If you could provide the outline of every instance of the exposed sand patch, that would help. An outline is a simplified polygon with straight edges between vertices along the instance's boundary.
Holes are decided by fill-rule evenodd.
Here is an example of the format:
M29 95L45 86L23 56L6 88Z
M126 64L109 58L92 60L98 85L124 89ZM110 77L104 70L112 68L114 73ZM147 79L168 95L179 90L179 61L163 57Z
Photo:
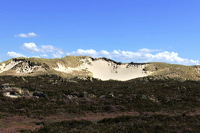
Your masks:
M45 71L44 67L43 69L42 66L36 66L38 65L34 66L29 65L29 63L25 62L24 62L20 64L20 67L17 67L15 71L16 71L17 74L22 74L23 75L32 73L36 71L36 70L41 71Z
M98 78L102 80L111 80L109 79L115 80L119 80L124 81L140 77L143 77L148 76L148 73L143 70L148 64L137 64L139 65L133 64L117 64L111 61L107 61L103 59L100 59L92 61L92 59L83 59L83 64L82 64L78 67L73 68L71 67L67 67L59 63L57 65L59 66L56 68L54 68L54 70L67 73L71 73L74 71L81 71L86 70L92 73L94 78Z
M22 61L14 62L16 61L11 61L10 63L6 65L4 62L0 67L0 73L3 73L1 72L7 71L11 69L15 66L21 62Z
M16 95L12 95L10 92L6 92L5 94L4 92L4 96L12 98L18 98L20 97Z
M70 74L80 72L80 73L84 72L86 75L88 74L93 76L93 78L97 78L103 80L111 80L109 79L124 81L140 77L144 77L149 75L151 73L149 72L144 71L144 68L149 64L122 64L114 62L115 61L107 60L102 58L96 59L89 58L80 60L83 63L77 67L69 67L65 66L66 64L59 62L57 63L57 67L52 69L57 71L66 73ZM15 70L15 74L20 75L24 75L29 74L40 71L45 71L45 69L41 66L35 65L31 65L27 62L19 61L11 61L11 62L7 64L3 63L0 67L0 73L7 71L15 67L14 72Z
M44 67L43 69L42 66L32 66L27 63L28 62L16 61L11 61L10 63L6 65L7 64L3 63L2 64L0 67L0 73L2 73L11 69L15 67L16 65L17 67L14 69L16 73L17 74L23 75L32 73L36 70L44 71ZM18 64L19 66L17 66Z

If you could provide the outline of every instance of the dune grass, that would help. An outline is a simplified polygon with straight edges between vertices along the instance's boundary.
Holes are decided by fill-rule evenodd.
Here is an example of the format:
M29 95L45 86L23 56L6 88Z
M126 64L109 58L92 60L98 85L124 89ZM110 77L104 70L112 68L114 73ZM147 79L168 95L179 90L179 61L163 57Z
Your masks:
M90 58L92 57L84 56L67 56L63 58L48 59L42 58L28 58L22 57L16 58L3 62L3 63L7 64L13 60L18 61L22 61L29 62L30 65L35 66L43 66L41 67L45 68L46 72L43 72L33 73L29 75L32 76L43 74L56 74L63 77L67 77L71 78L76 77L91 77L92 75L93 74L87 71L75 71L69 74L64 73L60 72L54 70L54 68L58 67L57 65L58 63L66 67L76 67L80 66L83 62L80 60ZM174 64L162 63L158 62L154 62L152 63L148 63L148 64L144 70L148 73L151 73L151 76L154 76L158 78L173 78L185 80L200 80L200 73L197 68L199 66L187 66ZM9 71L9 72L3 74L11 75L14 74L13 71ZM109 59L105 59L105 61L110 61ZM98 59L103 59L101 58L100 58ZM120 65L120 63L117 64ZM1 62L0 65L2 64Z
M200 80L200 75L193 66L188 66L173 64L162 63L156 62L158 63L150 63L145 69L145 71L150 71L153 73L150 75L155 76L167 78L173 78L189 80Z

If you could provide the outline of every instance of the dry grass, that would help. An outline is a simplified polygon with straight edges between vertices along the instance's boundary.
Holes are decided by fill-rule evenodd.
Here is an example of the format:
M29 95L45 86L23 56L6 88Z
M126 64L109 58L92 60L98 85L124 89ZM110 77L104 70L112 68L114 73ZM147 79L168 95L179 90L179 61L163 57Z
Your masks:
M91 58L87 56L67 56L63 58L48 59L42 58L24 58L26 57L15 58L4 62L0 63L1 66L2 64L3 63L7 64L9 63L13 60L15 60L20 61L18 60L29 62L29 64L33 65L43 66L41 67L45 68L45 71L40 71L38 70L33 73L26 75L27 76L31 76L47 74L53 74L58 75L62 77L91 77L92 75L93 74L87 71L75 71L69 74L56 71L53 69L57 67L57 63L59 63L64 66L67 67L76 67L80 66L83 62L80 60ZM150 72L151 72L151 76L154 76L158 78L174 78L188 80L200 80L200 70L199 66L186 66L182 65L170 64L157 62L155 63L150 63L145 69L145 71ZM13 70L9 70L9 71L1 73L1 75L16 75L14 71Z
M29 58L21 57L12 59L1 63L0 66L2 63L9 64L12 60L19 61L27 62L32 66L42 66L45 70L46 71L42 71L38 70L33 72L35 73L21 75L19 74L15 74L17 73L13 70L12 69L5 72L1 73L1 75L10 75L27 76L33 76L47 74L53 74L58 75L64 77L80 77L78 76L82 77L86 77L91 76L91 75L92 74L87 71L75 71L69 74L64 73L56 71L53 69L57 67L57 63L59 63L64 66L67 67L76 67L80 66L83 62L80 60L90 58L87 56L67 56L63 58L48 59L42 58Z
M49 66L50 67L57 67L57 63L60 63L66 66L67 67L75 67L79 66L82 62L81 63L81 59L86 59L90 57L87 56L67 56L63 58L48 59L42 58L26 58L24 57L14 58L14 60L21 60L28 61L35 64L45 64Z
M12 59L2 62L0 62L0 67L4 62L5 65L9 64L12 60Z
M148 65L145 69L147 71L151 71L152 73L153 71L152 76L155 76L167 78L175 78L189 80L187 79L194 80L200 80L200 75L194 67L195 66L188 66L173 64L162 63L156 62L158 63L152 63Z

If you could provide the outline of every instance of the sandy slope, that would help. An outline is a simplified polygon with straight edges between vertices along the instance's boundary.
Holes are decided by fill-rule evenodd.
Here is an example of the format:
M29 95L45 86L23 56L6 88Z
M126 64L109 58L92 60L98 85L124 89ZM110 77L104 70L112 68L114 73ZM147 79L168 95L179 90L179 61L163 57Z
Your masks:
M10 63L6 65L4 62L0 67L0 73L3 73L1 72L7 71L11 69L15 66L21 62L22 61L14 62L16 61L11 61Z
M143 70L148 64L123 64L117 63L111 60L107 60L103 58L96 59L90 58L85 58L78 61L82 62L78 67L72 68L74 67L69 67L64 63L58 61L57 63L57 67L53 68L51 67L48 69L53 69L57 71L72 74L75 72L73 71L79 72L83 72L83 71L93 76L93 78L97 78L103 80L111 80L109 79L124 81L140 77L144 77L149 75L147 74L150 74ZM45 70L42 66L38 65L30 65L28 62L24 61L14 61L14 60L7 64L4 63L0 65L0 73L2 73L11 69L18 65L14 70L13 73L15 71L14 75L30 75L38 72L41 71L45 72Z
M83 59L83 65L82 63L79 67L73 68L69 67L65 67L65 66L59 63L57 65L59 66L56 68L54 68L54 70L67 73L71 73L74 71L81 71L86 70L92 73L94 78L98 78L102 80L107 80L111 79L115 80L119 80L123 81L133 79L135 78L149 76L147 75L149 74L142 70L148 65L146 64L133 65L129 64L117 64L111 61L107 61L103 59L94 60L90 59Z
M16 75L23 75L32 73L35 69L42 70L43 70L41 66L30 66L27 62L17 61L12 61L6 65L4 62L0 67L0 73L2 73L9 70L13 68L17 65L20 64L20 66L16 67L14 70Z

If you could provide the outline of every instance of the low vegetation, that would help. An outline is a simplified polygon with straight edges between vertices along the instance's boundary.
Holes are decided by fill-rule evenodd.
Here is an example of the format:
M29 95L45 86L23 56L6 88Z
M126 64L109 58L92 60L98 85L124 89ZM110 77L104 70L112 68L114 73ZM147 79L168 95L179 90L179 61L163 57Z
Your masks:
M158 79L151 77L141 78L123 82L111 80L109 81L102 81L90 78L82 80L76 78L72 79L67 79L54 75L43 75L39 76L29 76L25 77L7 76L0 76L0 118L4 119L6 116L3 114L22 116L37 119L45 118L62 115L62 118L66 117L69 120L61 122L55 122L44 121L45 126L33 132L40 132L44 131L53 132L57 130L61 132L63 131L76 132L85 132L89 131L100 132L125 132L134 131L147 132L148 130L151 132L161 130L167 132L167 131L171 132L174 130L178 132L190 131L198 131L199 124L194 122L199 121L199 116L197 115L200 107L200 82L188 80L184 81L168 79ZM71 121L70 117L77 117L84 116L91 113L98 115L102 113L111 114L109 113L116 114L125 113L127 112L136 112L139 114L135 116L120 117L115 119L111 118L103 120L100 120L96 123L92 121ZM7 87L12 88L21 88L18 90L25 90L21 92L28 92L32 94L30 95L22 93L18 93L19 98L11 98L3 95ZM16 95L16 93L11 93L12 95ZM144 114L152 114L147 116ZM69 129L67 125L71 125Z
M53 67L53 68L57 67L57 62L61 63L62 64L67 66L68 67L76 67L80 65L82 63L81 60L82 59L89 58L86 56L67 56L63 58L48 59L44 58L24 58L26 57L15 58L14 60L18 61L22 60L30 62L33 65L45 65L49 67Z
M113 80L103 81L89 77L84 73L64 74L61 72L56 72L51 68L56 67L57 62L67 65L69 67L77 67L82 63L81 59L90 58L81 56L76 57L72 56L59 59L24 58L12 59L18 61L25 61L30 66L41 66L46 72L33 75L13 76L4 74L14 70L3 72L0 77L0 132L12 132L14 131L32 133L55 132L93 132L97 133L106 132L178 132L200 132L200 95L199 66L189 66L175 65L163 63L151 63L143 70L152 72L151 76L125 81L117 81ZM9 63L10 60L4 63Z
M77 132L86 133L90 132L93 133L142 133L146 132L151 133L160 132L164 133L185 132L200 132L200 126L199 122L200 120L200 116L173 116L157 115L153 115L151 116L124 116L113 118L105 119L101 120L96 123L89 121L84 120L76 121L77 120L69 121L65 121L52 123L48 125L46 125L42 128L38 130L33 131L32 133L51 133L60 132L79 133Z
M68 67L76 67L80 66L83 62L80 60L90 58L94 61L100 59L98 58L93 58L86 56L67 56L63 58L50 59L38 58L27 58L23 57L11 59L3 63L7 64L12 60L16 61L20 61L27 62L29 67L30 66L40 66L42 67L44 71L35 71L31 73L27 74L27 76L32 76L44 74L48 74L57 75L66 78L83 77L92 76L92 73L88 72L87 70L83 71L75 71L71 73L65 73L54 70L58 67L57 65L58 63L67 68ZM153 76L159 79L168 78L174 79L189 80L200 80L200 67L198 66L188 66L173 64L161 63L157 62L155 63L146 63L148 64L146 68L144 68L144 72L145 71L152 76ZM1 73L0 75L20 75L13 71L14 70L9 70L9 71ZM116 63L114 64L119 65L123 64L124 63L116 62L115 61L105 58L99 58L106 61ZM137 65L146 64L144 63L134 63L132 62L128 64L131 65ZM19 66L17 67L20 67L20 63ZM0 65L1 66L2 62Z
M146 71L150 71L152 72L152 76L155 76L159 78L159 77L161 78L165 77L164 78L180 79L187 80L200 80L200 75L198 69L195 69L195 66L188 66L173 64L162 63L156 62L158 63L150 63L150 65L148 65L145 69Z

